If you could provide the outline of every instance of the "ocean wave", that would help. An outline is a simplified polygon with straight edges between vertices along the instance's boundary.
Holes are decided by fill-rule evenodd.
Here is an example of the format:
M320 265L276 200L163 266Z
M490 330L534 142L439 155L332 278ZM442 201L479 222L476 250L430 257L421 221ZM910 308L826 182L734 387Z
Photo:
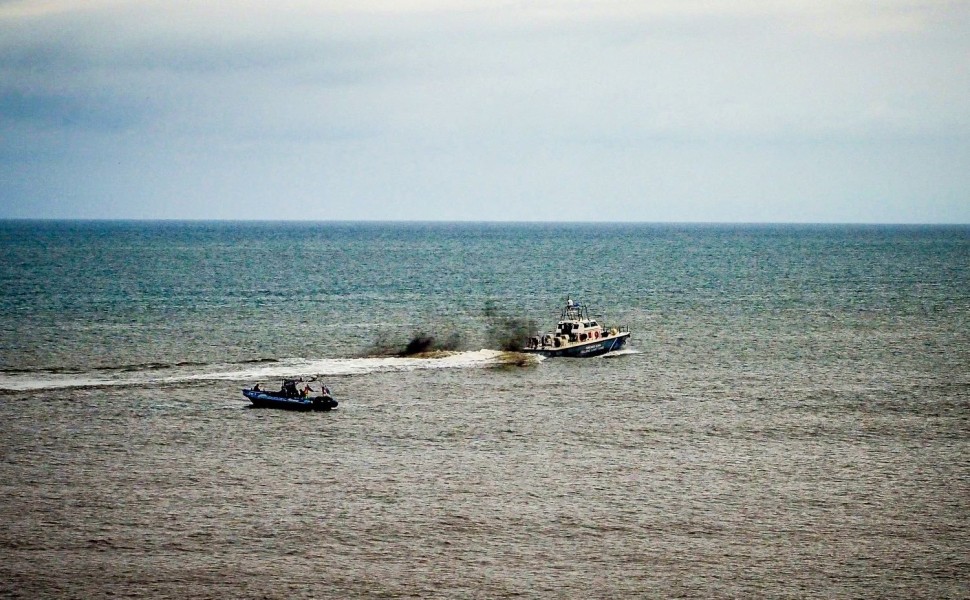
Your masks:
M51 371L37 372L0 372L0 391L10 392L76 388L160 385L212 381L250 381L255 382L301 376L318 377L347 376L384 372L410 371L426 369L485 368L524 363L521 355L493 350L463 352L440 352L414 357L312 358L298 358L251 361L227 364L206 364L184 363L162 367L153 363L140 370L132 370L130 365L109 371L100 368L89 372L64 373Z

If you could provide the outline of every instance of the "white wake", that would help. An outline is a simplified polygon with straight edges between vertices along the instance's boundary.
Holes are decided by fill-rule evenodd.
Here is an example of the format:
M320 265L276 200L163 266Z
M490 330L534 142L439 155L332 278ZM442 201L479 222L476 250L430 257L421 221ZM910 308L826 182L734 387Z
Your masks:
M102 372L71 374L34 372L0 374L0 391L25 391L87 387L134 386L173 384L200 381L268 381L290 377L331 377L386 372L399 372L429 369L489 368L511 363L535 362L539 357L511 354L494 350L481 350L464 352L438 353L415 357L319 358L294 358L267 363L221 364L182 366L142 371Z

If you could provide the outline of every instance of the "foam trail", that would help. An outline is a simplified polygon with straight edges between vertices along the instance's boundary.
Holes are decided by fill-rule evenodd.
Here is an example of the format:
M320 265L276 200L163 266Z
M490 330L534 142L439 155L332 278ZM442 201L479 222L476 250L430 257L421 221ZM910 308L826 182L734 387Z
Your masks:
M641 351L631 348L622 348L622 349L610 352L603 355L602 354L602 358L610 358L628 355L635 354L641 354Z
M124 383L113 379L80 375L63 375L51 374L41 378L36 374L1 374L0 379L0 391L31 391L47 389L51 390L84 387L100 387L116 385L124 385Z
M100 372L96 375L28 373L0 374L0 391L29 391L92 387L137 386L167 384L198 381L259 381L301 376L316 376L320 377L358 375L382 372L399 372L425 369L482 368L501 365L504 353L494 350L437 354L426 357L384 357L321 359L287 359L265 364L232 364L179 367L140 373L128 371L112 376Z

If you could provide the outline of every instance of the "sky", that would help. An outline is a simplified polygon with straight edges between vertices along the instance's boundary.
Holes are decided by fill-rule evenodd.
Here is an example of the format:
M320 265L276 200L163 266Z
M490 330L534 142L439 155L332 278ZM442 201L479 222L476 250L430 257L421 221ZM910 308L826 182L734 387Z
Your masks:
M85 219L183 219L879 223L970 223L970 3L966 0L301 0L200 2L176 0L0 0L0 218Z

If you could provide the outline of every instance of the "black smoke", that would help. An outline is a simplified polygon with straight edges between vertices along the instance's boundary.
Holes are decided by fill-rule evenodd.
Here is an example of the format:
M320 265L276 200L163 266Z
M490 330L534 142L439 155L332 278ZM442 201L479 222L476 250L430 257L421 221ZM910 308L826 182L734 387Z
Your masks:
M488 301L483 312L486 323L486 337L489 348L505 351L519 351L527 345L529 339L537 330L537 325L535 321L518 317L514 317L501 313L494 302Z
M435 352L458 351L464 349L465 345L461 334L455 331L446 332L442 335L438 335L420 331L415 333L406 341L386 333L380 333L365 354L371 356L397 356L402 357L420 355Z

